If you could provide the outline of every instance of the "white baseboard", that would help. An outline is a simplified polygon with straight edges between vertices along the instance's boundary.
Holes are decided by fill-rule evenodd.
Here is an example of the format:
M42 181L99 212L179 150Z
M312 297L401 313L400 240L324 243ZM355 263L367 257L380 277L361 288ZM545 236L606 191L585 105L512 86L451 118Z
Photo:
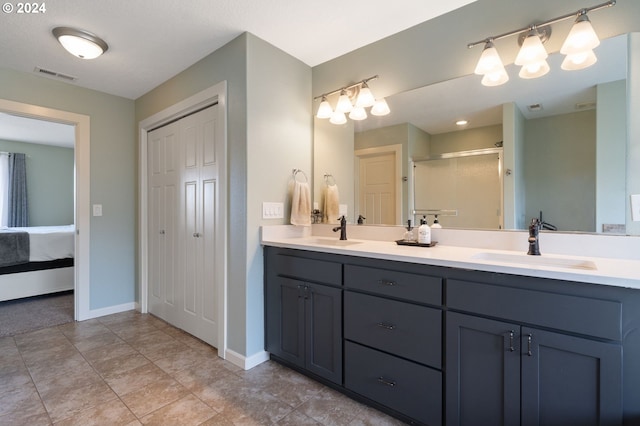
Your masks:
M133 310L136 308L135 302L128 303L97 309L89 310L86 317L82 320L86 320L105 316L126 311Z
M225 356L224 359L241 368L245 370L248 370L268 360L269 360L269 353L265 351L262 351L248 357L246 357L231 350L227 349L225 352Z

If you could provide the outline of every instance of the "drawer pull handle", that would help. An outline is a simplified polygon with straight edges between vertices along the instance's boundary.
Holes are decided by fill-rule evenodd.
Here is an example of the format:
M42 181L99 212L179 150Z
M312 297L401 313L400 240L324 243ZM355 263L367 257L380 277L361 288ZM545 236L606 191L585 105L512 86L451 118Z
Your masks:
M395 329L395 325L384 323L380 322L382 323L377 323L377 326L388 330L393 330Z
M510 330L509 335L509 348L510 352L513 352L515 350L514 345L514 331L512 330Z
M396 284L396 282L388 280L379 280L379 284L386 286L395 286Z
M379 383L381 383L390 387L394 387L396 384L396 382L391 380L388 380L381 376L377 379Z
M528 334L527 340L528 344L528 349L527 354L528 356L532 356L532 334Z

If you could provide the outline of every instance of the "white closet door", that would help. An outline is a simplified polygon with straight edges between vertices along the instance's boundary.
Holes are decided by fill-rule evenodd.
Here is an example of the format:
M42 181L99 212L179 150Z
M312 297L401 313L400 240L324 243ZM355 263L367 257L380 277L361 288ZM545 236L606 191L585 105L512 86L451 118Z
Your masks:
M149 218L148 222L149 248L149 311L170 322L176 321L175 315L176 291L176 275L175 260L176 253L177 199L178 175L177 170L179 127L175 123L150 132L148 137L149 143Z
M212 345L217 346L218 289L222 286L224 259L223 252L224 242L216 235L219 228L219 211L222 207L219 198L220 167L218 155L222 141L216 140L217 112L218 105L214 105L183 118L176 122L149 133L149 183L149 311L176 326ZM172 173L164 172L164 181L158 177L163 167Z
M219 166L217 155L216 131L217 105L205 109L180 120L181 152L180 226L180 257L178 263L181 276L182 291L178 297L180 322L181 328L213 346L217 346L218 267L222 259L222 253L217 253L216 248L219 242L216 237L219 204L218 199Z

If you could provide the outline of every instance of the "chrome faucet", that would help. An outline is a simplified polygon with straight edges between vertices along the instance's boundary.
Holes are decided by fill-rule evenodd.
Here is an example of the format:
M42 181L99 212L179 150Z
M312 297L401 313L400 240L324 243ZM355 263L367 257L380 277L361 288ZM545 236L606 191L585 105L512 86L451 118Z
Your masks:
M340 240L347 240L346 231L346 218L344 215L337 219L340 220L340 225L339 227L335 227L333 228L333 232L338 232L336 231L340 230Z
M529 235L528 239L529 245L528 255L541 255L539 248L539 232L541 224L538 218L533 218L529 227Z

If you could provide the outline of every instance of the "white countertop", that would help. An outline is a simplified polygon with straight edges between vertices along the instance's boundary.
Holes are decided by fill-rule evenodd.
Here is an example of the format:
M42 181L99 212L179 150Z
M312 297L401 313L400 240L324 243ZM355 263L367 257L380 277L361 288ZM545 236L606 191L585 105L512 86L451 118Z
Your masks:
M263 232L261 241L262 245L336 254L440 266L563 280L640 289L640 260L615 259L598 257L571 256L544 254L540 256L527 256L526 252L452 246L438 244L434 247L417 247L397 245L394 241L380 241L360 239L349 239L349 245L336 245L337 237L328 237L313 235L294 236L286 232Z

